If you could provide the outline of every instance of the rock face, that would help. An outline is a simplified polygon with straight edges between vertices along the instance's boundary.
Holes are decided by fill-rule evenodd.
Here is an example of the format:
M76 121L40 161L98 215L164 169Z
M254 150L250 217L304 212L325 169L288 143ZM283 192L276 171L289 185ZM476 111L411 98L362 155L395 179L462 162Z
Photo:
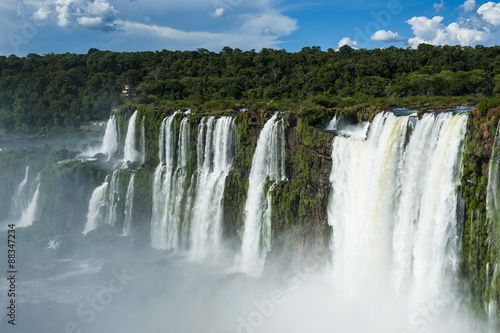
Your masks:
M323 133L308 125L303 124L294 114L284 112L283 116L286 123L286 142L285 146L286 156L286 176L288 180L280 183L271 189L272 205L272 249L268 256L267 266L275 266L277 260L300 262L306 254L308 249L315 248L328 249L328 242L330 231L327 220L326 207L330 188L329 177L331 166L331 150L332 134ZM225 235L232 248L237 249L241 246L240 242L243 219L245 201L251 162L257 139L265 122L272 116L272 112L250 112L241 114L236 117L238 144L237 154L233 168L226 181L226 188L224 200L225 228Z
M288 181L281 184L274 189L272 201L273 205L272 219L273 223L273 246L272 257L278 257L285 262L298 263L305 259L312 250L328 250L328 245L331 229L328 224L327 207L330 190L331 152L332 134L321 132L310 126L304 124L291 113L287 118L287 143L286 147L287 155L287 173ZM272 259L268 264L273 264Z
M496 258L495 249L499 245L493 234L492 224L488 222L486 204L489 165L492 153L496 129L500 116L499 108L486 110L472 110L469 117L466 140L466 149L462 159L463 169L461 190L464 203L463 215L462 254L462 269L468 283L469 295L467 300L473 310L481 313L483 309L487 309L490 302L494 299L500 303L500 293L498 289L499 276L494 274L494 270L489 268L494 266Z

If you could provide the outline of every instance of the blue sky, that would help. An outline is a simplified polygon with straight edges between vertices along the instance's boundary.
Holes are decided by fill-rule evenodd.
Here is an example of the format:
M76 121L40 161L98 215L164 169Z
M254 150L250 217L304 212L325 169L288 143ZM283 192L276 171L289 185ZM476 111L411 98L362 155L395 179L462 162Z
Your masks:
M336 49L345 44L358 48L372 48L410 45L415 47L422 42L439 45L500 45L500 2L468 0L460 1L443 0L429 1L388 0L378 1L352 0L348 1L256 0L184 0L180 1L124 0L0 0L0 54L6 55L13 54L23 56L29 53L86 53L89 48L118 51L169 50L191 50L202 48L218 51L225 46L246 50L266 47L298 51L305 46L319 46L324 50L331 48Z

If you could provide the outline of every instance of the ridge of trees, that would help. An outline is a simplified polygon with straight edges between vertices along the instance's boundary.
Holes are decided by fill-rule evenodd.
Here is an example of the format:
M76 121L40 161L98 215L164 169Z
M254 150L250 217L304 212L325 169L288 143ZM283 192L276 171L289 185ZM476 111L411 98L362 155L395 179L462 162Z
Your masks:
M90 49L87 54L30 54L22 58L15 56L0 56L0 126L5 131L32 132L44 132L63 127L76 127L90 120L107 118L113 108L123 103L119 95L125 83L134 83L140 95L133 102L154 104L166 101L181 101L197 105L214 101L242 101L246 104L256 101L267 101L291 100L300 105L304 101L323 107L333 107L341 103L353 104L376 98L402 99L414 96L422 96L422 100L436 96L468 96L477 101L487 97L500 96L500 46L488 47L434 46L422 44L416 49L403 49L391 47L385 49L357 50L345 45L338 50L323 51L318 47L305 47L299 52L294 53L283 50L268 49L245 51L225 47L218 53L202 49L191 51L167 51L122 53Z

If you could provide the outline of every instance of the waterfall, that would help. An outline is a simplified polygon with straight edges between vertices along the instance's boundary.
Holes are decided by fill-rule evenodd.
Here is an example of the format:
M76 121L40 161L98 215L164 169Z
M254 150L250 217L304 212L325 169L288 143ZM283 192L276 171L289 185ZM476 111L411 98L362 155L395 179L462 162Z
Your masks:
M134 187L135 185L135 174L132 174L130 178L127 190L125 205L125 218L123 230L123 235L126 236L130 235L132 229L133 215L133 202L135 191Z
M128 187L124 205L119 203L123 202L124 191L122 183L122 178L127 171L120 169L116 169L111 174L107 175L104 182L94 190L89 201L86 225L85 225L83 233L84 235L102 225L106 224L112 226L117 226L119 222L125 222L123 227L125 230L125 223L127 212L127 207L126 203L128 195ZM129 178L129 188L131 181Z
M152 246L159 249L177 250L190 248L191 258L198 260L203 259L208 255L216 253L221 245L221 229L223 214L222 200L226 176L231 169L235 146L234 141L235 131L233 119L229 117L205 117L200 120L198 127L196 151L197 155L197 168L193 173L189 168L189 162L191 154L190 127L190 116L184 116L180 122L178 133L174 133L177 112L163 120L160 130L159 153L160 163L155 170L153 190L153 208L151 226Z
M244 228L242 240L241 266L241 270L252 275L260 275L262 271L266 254L271 248L271 216L270 193L274 185L281 181L286 181L285 170L285 144L284 119L277 120L278 115L276 112L265 124L259 136L251 167L249 179L249 185L245 207L245 215ZM268 184L268 191L264 190Z
M124 146L124 162L128 161L133 162L137 161L141 158L140 153L137 149L136 120L138 112L139 111L135 111L132 115L129 120Z
M28 181L29 171L29 166L26 166L25 173L23 180L21 181L17 187L15 196L12 198L12 202L11 215L14 216L21 213L21 210L26 206L25 199L25 191L26 185Z
M487 217L489 225L489 240L496 239L498 240L498 235L500 235L500 121L498 124L489 166L486 203ZM498 305L497 300L500 296L497 290L500 279L498 275L498 268L500 264L498 245L490 244L493 254L493 262L488 266L493 266L493 273L488 288L490 291L490 300L487 306L490 331L494 332L497 327Z
M120 199L120 187L119 189L120 181L120 176L121 174L119 169L111 173L111 178L109 182L107 197L107 207L108 215L105 223L114 226L116 223L118 216L118 203Z
M327 130L331 130L332 131L337 130L338 118L336 114L328 124L326 128Z
M500 123L499 121L497 128L491 159L490 160L488 176L487 197L486 203L488 216L490 223L494 223L496 221L500 221ZM493 224L492 227L496 227Z
M456 191L459 181L462 145L466 129L467 116L448 113L426 114L418 122L415 117L397 117L390 113L381 113L376 116L371 124L367 138L337 136L333 139L331 182L332 187L328 211L328 220L333 229L331 244L332 256L332 281L338 297L343 299L364 302L372 296L387 303L392 298L407 299L407 309L410 313L433 298L448 299L454 294L454 278L458 272L460 253L457 214L458 199Z
M227 117L222 117L216 120L214 117L202 118L198 129L197 184L191 228L191 254L194 259L200 260L212 254L217 255L220 251L222 241L223 197L226 177L231 169L235 146L235 128L233 118Z
M18 228L31 226L32 224L36 219L38 199L39 197L39 191L40 185L39 174L36 181L37 185L37 186L32 198L31 199L29 203L22 213L20 220L16 223L16 224Z
M160 130L159 155L160 162L155 171L153 191L153 210L151 228L152 246L159 249L177 249L179 244L179 230L181 219L180 209L182 200L185 194L184 187L184 182L186 175L187 160L189 157L189 118L186 117L181 120L180 133L177 141L174 131L174 123L177 112L172 115L165 118L162 122Z
M105 132L101 148L99 152L106 155L108 160L112 158L113 154L117 151L118 145L118 134L115 115L111 115L111 116L107 123Z
M105 182L94 190L89 201L88 213L87 214L87 220L84 229L82 233L85 235L89 232L95 229L104 223L105 219L104 211L105 203L106 203L105 198L109 183L105 181Z
M141 142L141 148L140 153L139 160L141 164L144 164L146 156L146 145L145 126L145 116L143 116L141 124L141 139L140 144Z

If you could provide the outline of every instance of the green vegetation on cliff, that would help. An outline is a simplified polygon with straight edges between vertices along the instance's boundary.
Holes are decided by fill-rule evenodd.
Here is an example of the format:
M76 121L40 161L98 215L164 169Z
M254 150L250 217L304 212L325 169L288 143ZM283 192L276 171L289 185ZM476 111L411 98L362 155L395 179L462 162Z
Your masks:
M463 172L461 188L465 206L463 233L463 271L466 277L470 291L469 303L474 310L484 314L487 303L492 299L496 298L497 302L500 302L500 291L491 283L494 278L493 267L496 261L498 242L493 242L490 226L487 220L486 202L489 166L497 125L500 119L500 99L489 99L479 104L476 110L471 111L468 123L465 151L463 155ZM499 281L495 285L500 286Z

